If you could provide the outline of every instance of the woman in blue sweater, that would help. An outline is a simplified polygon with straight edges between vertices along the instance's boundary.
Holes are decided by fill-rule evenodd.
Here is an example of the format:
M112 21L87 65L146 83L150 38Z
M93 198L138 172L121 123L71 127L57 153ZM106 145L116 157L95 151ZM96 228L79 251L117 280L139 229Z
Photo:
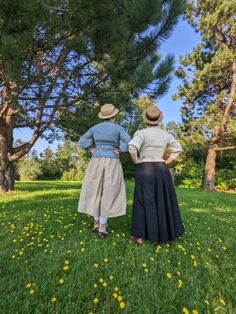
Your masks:
M108 235L107 226L107 218L121 216L126 214L126 193L122 167L119 158L120 153L128 151L128 144L130 137L123 127L115 123L119 110L111 104L107 104L102 106L98 115L100 119L105 120L89 129L80 139L79 143L81 147L88 150L92 153L92 157L89 163L86 173L81 191L78 209L79 212L91 215L94 219L93 231L98 232L98 235L104 237Z

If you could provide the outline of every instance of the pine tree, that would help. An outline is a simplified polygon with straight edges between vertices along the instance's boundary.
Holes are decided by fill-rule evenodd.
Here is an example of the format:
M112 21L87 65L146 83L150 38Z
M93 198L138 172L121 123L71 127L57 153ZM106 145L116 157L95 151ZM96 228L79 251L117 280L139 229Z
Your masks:
M51 129L55 131L55 123L58 117L73 113L84 103L95 104L95 100L99 100L117 92L124 93L136 93L151 84L157 93L165 92L170 80L170 74L173 64L173 59L170 55L161 61L161 57L156 51L161 42L168 37L183 10L184 0L137 0L133 1L125 0L104 0L100 1L90 0L49 1L27 0L18 1L0 0L0 188L5 191L14 189L14 179L12 173L12 163L27 154L38 139ZM19 146L13 146L13 132L15 128L29 128L33 130L32 138L27 142Z
M202 39L200 44L194 48L193 52L185 56L180 58L181 66L177 72L178 76L183 79L183 84L178 88L178 93L175 97L183 100L182 115L185 126L187 132L194 134L194 132L204 134L208 145L208 152L205 164L205 172L204 189L212 192L215 188L215 179L216 157L219 152L236 150L236 128L235 121L236 113L235 109L236 99L236 22L235 18L236 10L236 2L225 0L200 0L198 1L192 1L188 6L186 15L188 20L196 30L201 33Z

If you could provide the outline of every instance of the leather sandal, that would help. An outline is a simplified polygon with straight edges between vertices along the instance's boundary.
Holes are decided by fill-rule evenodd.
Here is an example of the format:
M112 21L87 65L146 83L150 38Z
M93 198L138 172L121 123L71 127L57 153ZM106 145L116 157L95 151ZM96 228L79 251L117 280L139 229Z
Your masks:
M92 232L93 232L97 233L99 229L99 221L98 220L94 220L94 223L92 228Z
M107 230L107 224L99 224L98 232L97 235L103 238L107 237L109 234Z
M129 242L132 243L136 244L141 245L144 243L144 239L142 238L138 238L134 236L132 237L131 238Z

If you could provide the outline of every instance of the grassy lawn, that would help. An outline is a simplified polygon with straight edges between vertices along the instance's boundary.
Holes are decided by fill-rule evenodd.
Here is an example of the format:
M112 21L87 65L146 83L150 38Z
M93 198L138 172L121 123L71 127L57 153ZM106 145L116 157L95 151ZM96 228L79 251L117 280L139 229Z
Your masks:
M236 195L223 193L205 193L200 191L187 189L177 189L178 196L186 231L185 236L172 244L158 245L147 243L140 247L129 244L133 187L133 183L127 183L129 198L128 216L110 219L110 230L113 235L105 239L98 238L90 232L91 218L76 212L81 183L71 182L25 182L17 184L17 191L7 195L0 195L0 307L0 313L87 313L94 313L169 314L181 313L184 307L186 313L236 313L236 238L235 234L236 216Z

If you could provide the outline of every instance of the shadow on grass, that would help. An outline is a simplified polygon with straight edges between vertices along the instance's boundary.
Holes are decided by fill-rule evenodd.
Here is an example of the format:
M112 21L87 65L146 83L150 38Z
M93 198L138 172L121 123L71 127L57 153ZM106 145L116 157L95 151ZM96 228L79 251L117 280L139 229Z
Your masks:
M63 193L59 192L61 193L49 193L45 195L36 195L32 197L32 196L27 199L27 197L19 198L14 198L14 200L12 199L9 203L9 201L5 203L6 205L5 209L8 210L15 210L19 211L26 212L29 210L38 210L44 212L45 209L51 209L61 207L71 208L73 210L77 210L78 203L79 197L79 192L76 196L75 194L71 195L68 193Z
M82 182L77 181L77 182L53 181L23 181L21 182L16 182L16 192L19 191L26 191L24 192L31 191L43 191L51 189L61 190L68 189L80 189L82 185Z

